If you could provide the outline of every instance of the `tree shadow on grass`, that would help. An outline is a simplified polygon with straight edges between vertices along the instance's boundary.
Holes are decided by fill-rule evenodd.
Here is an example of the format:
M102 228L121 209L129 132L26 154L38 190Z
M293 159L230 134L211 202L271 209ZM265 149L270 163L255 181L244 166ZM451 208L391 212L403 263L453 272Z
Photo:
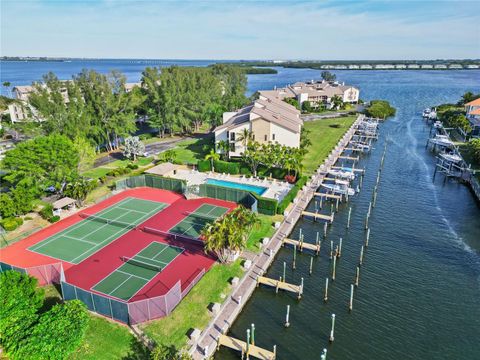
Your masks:
M147 360L151 359L151 351L142 343L136 338L134 337L133 336L130 342L130 347L128 355L124 356L121 360Z

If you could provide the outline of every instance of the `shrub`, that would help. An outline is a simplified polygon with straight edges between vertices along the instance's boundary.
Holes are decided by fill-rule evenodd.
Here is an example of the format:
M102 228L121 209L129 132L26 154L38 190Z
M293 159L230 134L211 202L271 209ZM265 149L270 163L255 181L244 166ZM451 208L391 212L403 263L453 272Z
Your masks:
M391 104L387 101L381 100L373 100L369 103L371 104L365 110L367 115L372 117L381 118L386 118L390 116L394 116L396 112L396 109L390 105Z
M330 124L329 127L334 128L340 128L343 126L340 124L334 123L336 124Z
M51 204L46 204L39 212L40 216L44 219L48 219L52 217L53 215L53 205Z
M257 200L257 209L259 213L267 215L275 215L277 211L278 204L277 200L258 196L256 194L252 193Z
M12 231L16 229L19 226L15 218L7 218L1 221L3 228L7 231Z
M49 222L54 223L59 221L60 220L60 216L56 215L54 216L52 216L49 220Z
M106 182L107 178L107 177L108 176L104 175L100 177L99 176L99 181L103 184Z
M287 181L289 183L294 184L296 179L297 178L293 175L286 175L285 177L285 181Z
M25 216L24 219L26 221L33 220L33 218L29 216Z
M226 173L234 175L239 174L240 170L240 167L238 163L233 162L229 162L218 160L219 161L214 161L214 167L216 172L222 173Z
M127 164L126 168L133 170L138 169L139 167L138 165L133 163L128 163L130 164Z
M302 187L306 184L308 178L307 176L303 176L299 178L297 182L292 188L289 192L284 198L278 205L277 209L277 213L282 214L283 214L285 210L288 206L293 200Z
M200 172L204 172L211 171L211 164L209 160L199 160L197 165L199 173Z
M23 225L24 221L21 217L16 217L18 218L14 218L14 219L18 226L19 226Z

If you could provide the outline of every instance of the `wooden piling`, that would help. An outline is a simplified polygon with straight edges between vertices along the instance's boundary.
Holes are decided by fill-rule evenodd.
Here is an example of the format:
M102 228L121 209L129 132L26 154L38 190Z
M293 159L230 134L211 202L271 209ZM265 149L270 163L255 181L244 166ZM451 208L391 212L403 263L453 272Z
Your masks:
M333 257L333 240L331 240L330 243L330 259L334 258Z
M334 257L333 260L332 276L332 281L335 281L336 269L336 261L337 257Z
M367 231L365 245L365 247L368 247L370 234L370 228L368 228Z
M364 250L364 246L362 244L361 249L359 261L359 264L362 265L363 263Z
M377 192L375 191L373 195L373 207L375 207L376 203L377 196Z
M353 309L353 298L354 290L354 286L352 283L351 286L350 296L349 309L350 313Z
M359 283L360 268L358 265L356 268L355 284L356 287L358 287Z
M322 352L320 360L327 360L327 349L324 348Z
M347 224L347 230L350 226L351 214L352 209L353 208L349 207L348 215Z
M309 274L311 275L313 270L313 257L311 257L310 260Z
M336 202L336 211L338 211L339 204L339 200L337 197Z
M287 305L286 319L285 322L284 326L287 327L291 326L290 325L289 319L290 311L290 305Z
M342 249L342 244L343 240L340 236L339 245L338 252L337 256L340 257L341 257Z
M292 267L295 271L296 267L296 256L297 248L296 244L294 244L293 259Z
M324 300L324 302L327 302L328 300L328 291L329 279L327 276L325 283Z
M324 238L328 237L327 236L327 226L328 226L326 222L324 224Z
M332 322L330 334L329 341L332 343L334 340L334 335L335 319L335 314L332 314L331 316Z

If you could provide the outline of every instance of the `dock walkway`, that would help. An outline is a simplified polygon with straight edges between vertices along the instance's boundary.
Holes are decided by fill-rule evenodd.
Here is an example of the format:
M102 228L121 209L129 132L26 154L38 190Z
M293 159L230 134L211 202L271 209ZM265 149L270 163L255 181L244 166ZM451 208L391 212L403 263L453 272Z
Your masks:
M285 218L277 230L266 245L261 253L257 254L251 266L246 272L238 284L233 290L231 296L225 300L216 316L211 320L209 324L189 350L195 360L199 360L212 355L217 347L221 335L226 334L228 330L242 310L244 305L253 293L257 285L257 278L265 273L271 265L275 258L275 256L282 246L284 240L291 232L317 191L325 176L324 172L329 170L336 162L351 139L356 130L357 124L362 121L365 115L359 115L357 119L348 130L328 157L320 167L321 171L316 173L303 189L298 193L291 211L285 214Z

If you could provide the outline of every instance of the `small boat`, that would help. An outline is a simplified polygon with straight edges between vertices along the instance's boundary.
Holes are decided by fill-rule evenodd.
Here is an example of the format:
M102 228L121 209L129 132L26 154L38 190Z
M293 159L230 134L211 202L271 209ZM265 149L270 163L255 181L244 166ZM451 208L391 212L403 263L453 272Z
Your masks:
M446 147L453 147L454 143L451 141L447 135L437 135L433 138L429 139L429 143L430 142L436 145Z
M437 114L435 110L431 110L430 114L429 112L428 118L429 120L433 120L437 119Z
M337 177L338 178L352 180L355 178L355 175L353 171L346 171L330 169L328 173L333 176Z
M330 184L322 183L321 186L329 191L333 193L339 194L343 194L343 195L347 194L352 197L355 193L355 189L351 188L348 186L348 182L344 182L339 180L336 180L335 184Z
M457 163L463 160L462 157L457 154L453 153L441 153L440 156L441 157L448 162Z
M435 124L434 122L433 127L437 129L441 129L443 126L442 122L440 121L435 121Z
M350 143L355 149L363 151L369 151L370 149L370 145L361 142L355 141L351 141Z
M422 116L423 118L427 118L431 115L429 114L433 111L429 108L427 108L423 110Z

